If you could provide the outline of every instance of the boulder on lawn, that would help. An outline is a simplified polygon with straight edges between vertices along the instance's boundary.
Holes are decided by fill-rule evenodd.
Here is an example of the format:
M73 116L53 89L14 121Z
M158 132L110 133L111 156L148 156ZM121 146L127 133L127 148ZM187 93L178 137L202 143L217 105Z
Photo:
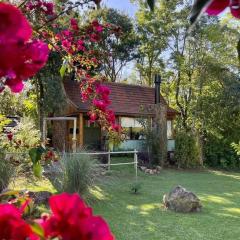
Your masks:
M178 212L186 213L193 212L200 212L202 208L202 206L199 198L193 193L180 186L178 186L172 190L169 194L165 194L163 198L163 203L166 208L173 211Z

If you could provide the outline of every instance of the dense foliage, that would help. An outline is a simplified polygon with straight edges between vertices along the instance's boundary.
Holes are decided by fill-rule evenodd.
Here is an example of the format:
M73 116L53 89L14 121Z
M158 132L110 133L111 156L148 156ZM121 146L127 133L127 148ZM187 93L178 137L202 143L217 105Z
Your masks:
M190 132L187 133L182 131L183 132L178 132L176 139L175 159L176 162L178 167L184 167L189 168L196 167L200 166L200 161L199 152L197 144L197 140L195 136Z
M156 1L154 12L146 10L145 1L139 1L139 9L137 13L137 25L139 29L138 34L144 39L150 38L146 41L142 41L139 49L142 61L138 61L136 65L142 79L140 82L153 85L153 75L159 72L164 80L162 84L162 92L167 102L180 112L176 126L178 130L187 132L192 131L197 139L199 147L201 162L205 160L206 165L237 167L239 159L233 151L232 144L239 142L239 136L240 126L239 121L240 117L239 100L240 99L239 66L236 45L239 36L238 31L239 29L235 23L231 24L233 20L227 17L220 19L214 17L202 16L190 32L188 19L189 13L192 7L192 1ZM229 160L219 160L224 158Z

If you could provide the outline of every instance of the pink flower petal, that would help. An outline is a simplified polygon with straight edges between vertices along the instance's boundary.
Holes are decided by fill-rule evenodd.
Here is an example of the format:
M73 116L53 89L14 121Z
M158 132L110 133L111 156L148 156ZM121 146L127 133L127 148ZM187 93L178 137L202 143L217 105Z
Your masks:
M232 15L237 18L240 18L240 1L236 0L232 0L230 4L230 7Z
M26 18L20 11L18 8L12 5L0 2L0 42L19 41L19 40L24 41L28 41L32 34L32 30L30 25Z
M223 11L229 6L229 0L213 0L211 4L208 7L206 11L209 15L217 15L221 13Z
M6 85L10 88L13 93L18 93L22 91L24 87L24 85L22 81L18 79L9 79L6 81Z

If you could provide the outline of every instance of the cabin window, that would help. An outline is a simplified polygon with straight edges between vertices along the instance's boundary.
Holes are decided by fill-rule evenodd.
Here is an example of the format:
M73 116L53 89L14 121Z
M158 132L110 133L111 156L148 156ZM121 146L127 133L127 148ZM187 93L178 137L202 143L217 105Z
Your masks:
M126 135L126 140L142 140L146 139L146 136L144 134L143 127L141 123L140 124L139 119L127 117L122 117L121 120L121 125L124 130L124 131Z

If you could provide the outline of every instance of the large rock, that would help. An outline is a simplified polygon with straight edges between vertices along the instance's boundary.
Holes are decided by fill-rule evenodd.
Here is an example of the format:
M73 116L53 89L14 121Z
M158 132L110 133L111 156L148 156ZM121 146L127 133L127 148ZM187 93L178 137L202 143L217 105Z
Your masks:
M178 186L172 190L169 194L165 194L163 198L163 202L166 208L173 211L186 213L193 212L197 212L201 211L202 207L200 200L195 194L191 192L180 186Z

